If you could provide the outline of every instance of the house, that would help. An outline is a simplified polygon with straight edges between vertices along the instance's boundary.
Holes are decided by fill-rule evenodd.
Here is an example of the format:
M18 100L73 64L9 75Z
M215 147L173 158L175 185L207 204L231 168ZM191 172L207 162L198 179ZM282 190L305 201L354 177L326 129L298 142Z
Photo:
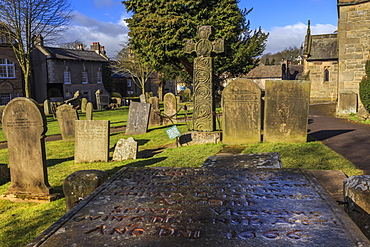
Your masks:
M104 46L101 46L97 41L90 46L90 50L84 50L82 45L77 49L68 49L44 46L42 35L38 35L35 39L35 48L31 53L33 84L32 93L35 100L39 102L49 99L52 101L63 101L72 98L76 91L80 91L81 95L89 101L96 104L95 92L100 89L103 94L108 94L104 87L103 83L105 75L110 76L110 74L104 71L109 64L109 59L105 54Z
M20 96L24 96L24 86L21 68L20 67L14 52L11 46L10 42L12 42L0 29L0 105L4 105L8 103L12 99Z

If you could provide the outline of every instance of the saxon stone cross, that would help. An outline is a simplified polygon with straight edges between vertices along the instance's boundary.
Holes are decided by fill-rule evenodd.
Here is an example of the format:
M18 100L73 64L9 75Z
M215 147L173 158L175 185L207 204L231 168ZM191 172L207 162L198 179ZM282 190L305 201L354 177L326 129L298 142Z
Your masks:
M185 46L185 53L191 54L192 52L196 52L197 56L194 60L194 73L193 77L194 95L193 125L193 130L200 131L215 131L215 117L212 115L215 110L213 87L213 61L211 56L211 52L220 53L224 52L224 39L218 39L212 42L209 38L212 32L212 26L200 26L197 31L197 35L200 40L196 42L193 40L187 40Z

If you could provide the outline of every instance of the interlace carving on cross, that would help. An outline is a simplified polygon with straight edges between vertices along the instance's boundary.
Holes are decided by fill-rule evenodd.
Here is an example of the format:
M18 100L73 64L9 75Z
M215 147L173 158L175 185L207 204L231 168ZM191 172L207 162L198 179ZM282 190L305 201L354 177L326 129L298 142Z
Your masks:
M187 40L185 44L185 53L190 54L193 52L196 52L198 57L211 57L211 52L220 53L224 52L224 39L216 39L216 40L212 42L208 39L212 33L212 26L199 26L197 30L197 36L200 40L196 42L193 40Z

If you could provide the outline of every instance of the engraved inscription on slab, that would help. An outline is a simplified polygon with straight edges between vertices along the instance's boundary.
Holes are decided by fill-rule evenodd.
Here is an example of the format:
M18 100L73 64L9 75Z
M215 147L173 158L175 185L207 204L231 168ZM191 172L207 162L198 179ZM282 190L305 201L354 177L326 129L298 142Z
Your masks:
M369 242L344 213L338 216L340 211L333 210L335 206L324 191L318 192L319 188L309 174L301 170L283 169L211 169L201 168L197 169L185 168L129 168L119 172L114 178L107 181L104 187L97 190L86 201L79 204L67 215L30 245L33 246L42 241L41 246L79 246L87 243L91 246L231 246L369 246Z
M77 120L75 123L76 130L75 137L75 153L74 158L75 162L87 162L102 161L107 162L109 158L109 126L110 122L107 120Z
M294 80L268 80L266 82L264 131L264 142L277 143L275 142L296 143L301 143L306 142L307 138L308 117L310 93L310 81Z
M129 110L129 114L127 124L125 135L131 135L144 134L147 132L149 120L150 110L151 107L149 103L147 103L131 102Z
M222 138L224 143L235 144L256 143L261 141L261 90L253 81L245 79L236 79L229 84L223 91L222 95L223 103L223 134Z

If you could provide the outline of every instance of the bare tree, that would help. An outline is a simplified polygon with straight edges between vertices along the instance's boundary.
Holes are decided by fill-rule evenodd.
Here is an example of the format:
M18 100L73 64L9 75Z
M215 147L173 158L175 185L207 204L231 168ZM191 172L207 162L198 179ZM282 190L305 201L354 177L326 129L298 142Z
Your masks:
M61 49L62 48L69 49L74 49L85 50L87 49L87 45L83 43L83 42L79 40L76 40L72 42L68 42L60 44Z
M11 42L10 42L23 73L25 84L25 93L26 97L31 97L31 70L30 57L33 46L34 37L41 34L44 38L53 37L65 29L72 17L70 6L68 0L0 0L0 22L4 27L2 36L3 35L10 37Z
M127 44L123 44L123 49L118 53L116 57L116 61L113 65L113 68L118 72L128 73L131 77L135 84L142 90L142 94L146 93L145 92L145 85L149 80L153 74L154 70L143 62L137 55L132 52Z

